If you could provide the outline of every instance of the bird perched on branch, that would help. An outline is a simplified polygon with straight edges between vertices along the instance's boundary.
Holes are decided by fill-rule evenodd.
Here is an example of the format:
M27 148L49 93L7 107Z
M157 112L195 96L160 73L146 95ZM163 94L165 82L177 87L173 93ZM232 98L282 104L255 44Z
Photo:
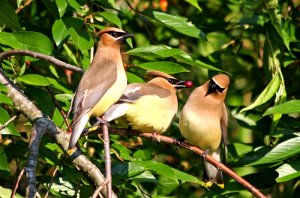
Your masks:
M97 117L103 115L107 109L117 101L122 96L127 84L127 79L122 60L120 50L121 43L129 37L133 37L133 34L129 34L126 32L117 28L109 27L96 34L100 36L100 41L98 42L97 49L93 61L83 76L76 91L72 104L72 108L74 115L71 125L72 129L71 140L70 138L69 149L74 147L82 132L90 117L93 116Z
M176 94L176 90L182 88L189 88L193 86L192 81L181 81L165 73L158 71L150 71L147 73L155 78L146 83L135 83L127 85L127 87L123 95L118 102L111 107L105 114L108 122L124 115L132 128L132 129L143 132L153 132L162 133L166 131L170 125L173 118L177 112L178 107L178 103Z
M226 107L224 102L230 81L229 77L223 73L215 76L210 80L198 87L192 92L182 110L179 121L179 126L181 133L186 140L192 144L201 148L220 163L221 159L222 141L226 146L227 142L227 123L228 117ZM204 160L204 163L209 181L206 185L210 186L214 183L221 187L224 187L223 177L222 172L209 163Z

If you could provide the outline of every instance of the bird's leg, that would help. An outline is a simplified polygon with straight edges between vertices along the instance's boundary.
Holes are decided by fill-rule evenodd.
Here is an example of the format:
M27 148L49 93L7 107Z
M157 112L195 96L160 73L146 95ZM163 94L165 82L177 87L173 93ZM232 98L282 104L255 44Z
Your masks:
M96 127L100 125L100 124L105 125L107 125L109 128L109 121L108 123L105 119L98 117L96 117L97 121L93 126L94 127Z
M158 135L161 135L157 132L155 130L152 134L152 139L153 141L157 140L157 142L160 142L160 136Z

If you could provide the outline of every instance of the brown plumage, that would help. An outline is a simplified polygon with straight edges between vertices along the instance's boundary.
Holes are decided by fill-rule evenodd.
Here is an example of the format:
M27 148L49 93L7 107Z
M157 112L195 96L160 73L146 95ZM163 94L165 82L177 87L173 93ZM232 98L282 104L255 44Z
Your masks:
M205 150L210 155L220 162L221 160L221 140L227 145L227 121L228 119L226 107L224 102L230 81L229 77L224 74L220 74L213 77L213 78L194 90L189 97L181 113L179 123L180 130L184 138L189 142ZM209 180L218 184L221 186L224 185L222 172L214 167L214 166L205 161L206 170Z
M73 148L75 145L86 124L91 116L100 116L104 114L106 110L120 98L127 85L127 81L126 74L124 69L120 51L120 45L126 38L134 36L123 31L117 28L109 27L111 28L106 28L97 34L101 37L93 60L90 66L84 74L80 82L74 97L72 108L74 115L71 126L72 128L72 132L69 147L69 149Z
M113 105L105 114L108 121L115 119L122 116L125 116L127 120L134 130L137 130L143 132L153 132L162 133L166 131L170 125L174 116L177 112L178 107L178 103L176 93L176 89L188 87L192 87L192 83L189 81L180 81L169 75L159 71L151 71L147 74L155 78L146 83L137 83L129 84L126 89L123 95L117 104Z

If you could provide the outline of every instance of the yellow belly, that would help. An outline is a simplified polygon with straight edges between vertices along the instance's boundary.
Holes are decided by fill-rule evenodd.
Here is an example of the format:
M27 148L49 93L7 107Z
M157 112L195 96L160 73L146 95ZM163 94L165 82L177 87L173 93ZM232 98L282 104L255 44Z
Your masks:
M188 112L184 111L181 113L179 125L180 129L180 130L184 138L188 140L191 144L195 145L205 150L213 151L217 150L221 142L221 137L222 137L220 124L220 120L212 119L206 119L205 116L197 115L193 114L193 112Z
M127 80L125 71L118 71L118 74L116 82L115 82L109 90L105 93L101 99L89 113L89 114L97 117L102 115L106 112L108 108L114 104L116 102L117 102L124 92L127 85Z
M127 110L126 116L127 120L134 130L137 130L143 132L155 132L162 133L166 131L170 125L174 116L177 111L177 104L171 104L168 99L162 99L157 96L150 95L152 96L144 96L139 99L135 102L129 105L128 112Z

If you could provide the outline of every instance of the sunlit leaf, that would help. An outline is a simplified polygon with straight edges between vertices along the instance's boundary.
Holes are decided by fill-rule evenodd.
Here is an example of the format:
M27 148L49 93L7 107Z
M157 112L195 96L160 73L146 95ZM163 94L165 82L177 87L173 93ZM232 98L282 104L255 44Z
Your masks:
M202 10L198 3L198 0L184 0L196 8L201 12L202 12Z
M276 74L273 78L268 85L258 97L252 104L242 109L241 112L249 110L261 105L265 103L272 98L278 89L280 84L280 78L278 74L276 72Z
M126 72L128 82L131 83L143 83L144 81L142 78L130 72Z
M59 19L55 21L52 27L52 35L56 45L58 46L69 34L67 28L64 23L61 19Z
M117 15L118 14L115 14L111 12L99 12L99 14L103 17L117 26L117 27L122 28L121 20L120 19Z
M300 113L300 100L291 100L284 103L282 103L278 105L271 107L268 109L266 111L263 115L264 116L272 114L285 114L296 113Z
M161 12L155 11L151 11L153 12L148 13L149 15L166 26L182 34L192 37L206 39L205 33L201 30L196 27L195 25L190 22L188 22L186 18L180 16L172 15Z
M162 71L169 74L173 74L183 72L188 72L190 71L186 69L182 66L176 63L165 61L159 61L155 62L149 62L138 64L137 66L147 70L157 70Z
M14 122L10 122L9 124L0 131L0 134L5 135L11 135L20 136L19 132L18 132L13 123ZM1 107L0 108L0 127L1 127L9 121L11 117L9 115L6 110Z
M296 161L290 163L286 163L282 165L278 168L277 167L276 172L278 172L279 175L278 176L276 179L276 182L284 182L289 181L300 176L300 160L296 160Z
M28 75L24 75L17 78L18 81L31 85L40 86L46 86L50 85L50 84L47 78L43 76L36 74L26 74Z
M143 57L145 56L149 56L149 55L163 58L175 56L174 55L182 54L184 52L181 50L176 48L172 48L168 46L164 45L152 45L148 46L135 48L126 52L129 55L134 55Z
M300 141L300 137L296 137L294 138L289 139L286 141L282 142L274 147L272 150L265 154L262 158L251 164L252 165L264 164L268 163L272 163L285 160L300 153L300 146L299 148Z

